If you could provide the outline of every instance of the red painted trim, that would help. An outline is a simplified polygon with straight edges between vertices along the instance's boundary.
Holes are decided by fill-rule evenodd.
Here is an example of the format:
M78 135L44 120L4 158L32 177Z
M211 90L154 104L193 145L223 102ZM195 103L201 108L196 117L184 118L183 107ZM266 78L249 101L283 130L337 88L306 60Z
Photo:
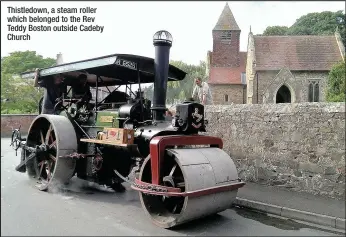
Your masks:
M199 190L187 192L158 192L145 189L141 189L133 186L130 187L133 189L139 191L143 193L148 194L163 196L169 196L190 197L198 197L222 192L231 191L238 189L244 186L246 184L243 182L238 182L236 183L213 187Z
M221 149L223 148L223 142L221 138L211 136L195 135L175 135L171 136L158 136L153 138L150 142L151 169L152 173L152 184L160 185L160 168L163 161L164 153L167 146L182 145L210 145L215 146Z

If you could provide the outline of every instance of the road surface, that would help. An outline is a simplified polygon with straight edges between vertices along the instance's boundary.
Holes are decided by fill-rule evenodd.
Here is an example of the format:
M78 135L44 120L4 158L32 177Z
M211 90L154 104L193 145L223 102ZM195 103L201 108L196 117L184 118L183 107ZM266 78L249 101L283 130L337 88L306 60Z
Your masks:
M127 235L136 236L141 235L152 236L173 235L178 236L187 235L202 236L231 235L278 236L315 236L338 235L342 234L328 230L324 230L293 221L248 211L236 208L227 210L221 213L183 225L172 230L162 229L153 225L146 216L139 203L138 193L130 189L125 193L120 194L100 189L96 186L74 178L71 183L70 191L57 193L39 192L29 181L27 175L14 170L20 158L15 153L9 145L10 140L2 137L1 142L1 236L20 235L50 236L65 235L70 236L74 235L83 236L87 235L100 236L122 236Z

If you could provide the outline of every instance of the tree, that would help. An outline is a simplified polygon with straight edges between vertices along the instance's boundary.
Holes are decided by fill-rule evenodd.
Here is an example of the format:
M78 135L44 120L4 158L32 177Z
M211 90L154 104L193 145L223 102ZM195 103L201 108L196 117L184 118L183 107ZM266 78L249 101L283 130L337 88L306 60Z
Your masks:
M176 100L183 100L187 99L191 97L194 85L194 79L199 76L204 81L206 81L206 62L201 61L199 65L189 65L181 61L172 61L169 63L184 71L188 73L183 81L169 82L167 84L167 92L166 103L171 104L175 103ZM144 93L146 97L152 100L153 96L153 92L154 86L152 85L144 89Z
M338 27L344 45L346 45L345 26L345 15L342 10L334 12L328 11L317 13L311 13L304 15L296 20L294 24L288 28L285 34L288 35L333 35ZM267 27L263 34L266 35L281 35L286 30L282 27L278 26L271 26Z
M147 87L142 89L144 94L144 97L152 101L153 97L153 84L151 84L151 85Z
M33 113L37 112L39 100L43 94L41 90L33 86L33 80L25 81L17 77L14 77L8 74L1 73L1 78L1 112L2 114L11 113L11 114L16 113Z
M345 93L346 89L345 84L345 61L344 63L343 61L339 63L333 66L333 67L329 73L327 84L327 87L326 98L328 102L345 102Z
M264 36L277 35L286 35L287 32L289 28L286 26L270 26L268 27L267 27L263 33Z
M3 57L1 61L1 72L14 75L33 70L36 68L41 68L50 67L56 64L56 60L52 58L43 58L43 56L39 55L34 51L16 51L11 53L8 57Z
M201 81L206 81L207 79L207 75L205 74L206 70L206 63L202 61L201 60L199 65L189 65L181 61L172 61L171 64L177 67L186 72L187 72L187 74L184 80L179 82L175 82L171 84L174 89L174 93L170 99L176 99L183 100L187 99L191 97L194 86L194 78L199 77L203 80ZM168 88L168 90L172 90L172 88Z
M43 68L53 66L55 63L55 59L51 58L44 58L40 55L37 55L35 51L16 51L5 57L1 58L1 113L32 113L37 112L38 104L39 100L43 94L43 91L33 86L33 80L24 80L19 77L20 73L33 70L36 68Z

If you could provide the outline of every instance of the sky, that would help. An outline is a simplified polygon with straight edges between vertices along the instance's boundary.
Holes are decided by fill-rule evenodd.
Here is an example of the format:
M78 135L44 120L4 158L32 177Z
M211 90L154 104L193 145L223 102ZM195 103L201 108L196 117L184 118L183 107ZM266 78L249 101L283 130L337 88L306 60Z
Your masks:
M57 53L62 52L64 63L117 53L135 54L154 58L154 48L152 41L154 33L159 30L167 30L173 35L173 44L170 55L170 60L181 60L190 64L198 64L200 60L206 60L207 50L212 50L212 31L226 3L225 1L202 2L173 1L169 2L130 2L82 1L78 2L68 1L61 2L57 1L5 2L1 1L1 56L7 56L10 52L32 50L45 57L56 57ZM241 30L240 51L246 51L247 43L247 36L251 25L252 33L257 34L263 33L266 27L275 25L290 26L301 16L313 12L345 10L345 1L333 2L334 1L299 2L290 1L284 2L265 1L239 2L228 1L229 5ZM91 7L97 9L95 14L25 14L25 16L63 16L67 17L74 16L84 16L95 17L95 23L52 23L51 26L58 25L95 25L104 26L103 32L28 32L31 37L31 41L11 41L7 40L8 33L23 34L19 32L8 32L8 16L24 15L9 13L7 7L45 7L49 9L62 7L71 8ZM46 23L9 23L13 26L17 24L30 25L49 25Z

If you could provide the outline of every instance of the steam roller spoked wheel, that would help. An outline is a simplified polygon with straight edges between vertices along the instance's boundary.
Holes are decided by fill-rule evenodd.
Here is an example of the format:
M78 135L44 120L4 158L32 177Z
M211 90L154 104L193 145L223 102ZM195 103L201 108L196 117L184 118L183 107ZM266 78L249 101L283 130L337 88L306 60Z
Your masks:
M66 117L55 115L41 114L34 120L29 129L26 145L30 147L40 147L40 152L37 153L34 158L28 161L26 165L26 169L30 178L34 179L37 182L36 187L42 191L47 191L51 188L61 188L63 184L67 184L74 174L76 163L74 159L66 157L62 157L77 151L77 139L74 128L70 121ZM27 158L31 154L29 151L25 151L25 155Z
M161 167L160 184L166 186L180 188L182 192L191 193L198 190L203 190L218 186L230 184L239 183L238 174L234 163L230 156L221 149L217 148L181 148L177 149L167 149L163 162L163 167ZM203 217L223 211L230 208L237 195L238 189L235 189L226 191L210 193L206 192L200 195L192 196L164 196L149 194L142 192L139 193L140 201L145 212L151 219L153 223L163 228L169 228ZM143 163L139 176L139 180L143 182L151 183L151 166L150 157L147 157Z

